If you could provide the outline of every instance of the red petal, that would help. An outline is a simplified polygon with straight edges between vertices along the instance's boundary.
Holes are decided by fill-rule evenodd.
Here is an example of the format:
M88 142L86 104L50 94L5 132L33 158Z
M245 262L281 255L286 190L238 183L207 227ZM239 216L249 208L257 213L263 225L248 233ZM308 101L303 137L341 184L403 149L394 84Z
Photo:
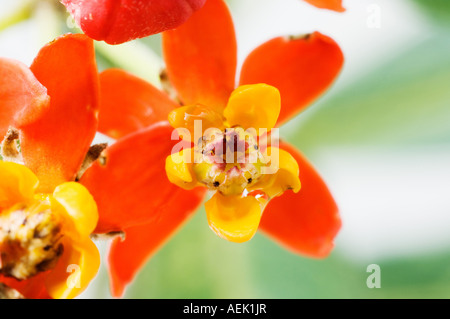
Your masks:
M84 158L95 135L97 120L98 77L92 40L83 35L66 35L50 43L41 50L31 67L31 69L38 80L47 88L50 99L50 107L42 108L29 108L25 109L18 120L18 128L22 129L21 142L21 148L25 163L39 178L41 191L51 192L56 185L66 181L73 180Z
M300 38L290 38L278 37L267 42L255 49L247 58L243 64L240 81L241 85L246 84L265 83L278 88L281 94L281 111L278 121L278 126L292 117L309 105L330 86L340 71L343 64L343 55L339 47L332 39L317 32Z
M319 8L326 9L328 9L336 11L341 12L345 11L345 8L342 7L342 0L304 0L307 2Z
M223 0L209 0L202 9L195 13L188 22L175 30L163 33L163 49L169 78L184 104L201 104L216 108L224 107L235 85L235 79L237 52L234 28L230 13Z
M145 81L119 69L110 69L100 74L100 101L99 124L99 131L116 139L160 121L167 121L169 112L179 105L174 102L164 93L151 85Z
M27 108L41 108L48 104L49 100L46 89L35 77L28 67L20 62L10 59L0 58L0 141L8 130L9 126L14 126L14 119L21 110Z
M199 200L198 192L190 193L169 182L165 170L166 157L170 154L175 141L171 141L171 134L173 130L167 122L161 122L146 129L130 135L120 140L105 150L105 163L95 162L83 175L80 182L87 187L97 202L99 213L99 220L96 230L97 234L127 229L133 226L148 223L161 217L166 210L178 210L184 207L193 207L197 205Z
M126 234L126 238L123 242L118 238L112 243L109 258L109 269L111 280L111 289L113 296L118 297L122 295L127 284L131 282L137 273L149 259L188 219L196 209L204 195L204 189L197 188L191 191L184 191L182 196L176 201L172 201L163 211L158 212L159 218L155 219L152 223L131 227L125 230Z
M96 40L103 40L110 44L117 44L144 37L177 27L183 23L191 16L193 12L201 8L207 0L120 0L61 0L83 31L90 37Z
M3 283L12 288L16 290L23 295L26 299L49 299L51 298L46 290L45 281L48 272L44 272L37 275L27 280L19 281L13 278L0 276L0 283Z
M276 241L297 253L319 258L327 256L334 246L333 241L341 226L341 222L336 204L329 190L324 182L312 166L298 150L284 142L280 142L280 148L284 149L294 156L298 163L300 168L300 179L302 186L301 190L296 194L290 191L285 192L284 194L271 200L264 212L260 225L260 229Z

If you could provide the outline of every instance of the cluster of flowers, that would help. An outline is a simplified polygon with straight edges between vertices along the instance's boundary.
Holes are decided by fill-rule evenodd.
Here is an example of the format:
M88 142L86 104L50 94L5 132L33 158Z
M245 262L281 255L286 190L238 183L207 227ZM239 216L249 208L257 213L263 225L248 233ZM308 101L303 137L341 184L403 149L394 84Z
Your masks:
M330 86L340 71L343 63L343 55L338 45L330 38L318 32L298 37L278 37L264 43L251 52L243 64L236 88L237 45L231 14L224 0L201 0L101 1L61 0L86 34L65 34L43 47L30 67L12 59L0 58L0 133L4 138L1 145L0 178L0 296L35 298L73 298L80 294L96 275L100 264L99 252L92 240L98 235L122 234L112 239L108 261L112 295L119 297L146 261L195 212L209 190L214 193L205 204L209 226L219 236L234 242L243 242L252 238L258 228L285 247L297 253L312 257L326 257L333 248L333 240L341 225L337 207L325 183L304 156L290 144L271 138L270 130L283 124L310 104ZM161 32L166 72L175 97L120 69L109 69L99 74L96 66L93 39L116 44L151 35ZM320 8L343 11L340 0L305 0ZM91 145L97 131L116 140L112 145ZM249 128L265 129L266 133L244 134ZM277 167L271 174L264 170L270 165ZM201 121L200 138L194 128ZM206 138L206 131L212 128L214 133ZM174 128L181 137L174 141Z

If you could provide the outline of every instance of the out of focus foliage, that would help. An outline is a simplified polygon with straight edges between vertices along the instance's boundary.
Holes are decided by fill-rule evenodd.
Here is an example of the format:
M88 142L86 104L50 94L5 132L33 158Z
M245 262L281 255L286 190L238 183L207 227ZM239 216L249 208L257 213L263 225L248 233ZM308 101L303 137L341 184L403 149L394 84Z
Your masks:
M413 0L416 4L420 6L423 11L429 14L433 20L445 23L450 25L450 1L446 0Z

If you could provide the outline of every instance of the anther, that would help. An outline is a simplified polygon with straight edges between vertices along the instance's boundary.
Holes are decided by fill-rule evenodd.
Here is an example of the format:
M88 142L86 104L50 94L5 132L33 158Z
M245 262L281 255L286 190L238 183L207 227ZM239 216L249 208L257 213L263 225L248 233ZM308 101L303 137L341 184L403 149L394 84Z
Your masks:
M264 156L258 151L257 141L252 135L246 134L242 128L237 128L229 129L203 145L201 150L197 152L203 154L202 162L197 162L194 166L194 171L197 176L198 180L210 189L218 191L224 195L241 195L250 183L255 183L261 176L261 170L262 166L267 165L260 159Z
M0 215L0 274L20 280L28 279L40 272L52 269L63 252L61 228L61 222L52 212L49 206L45 204L40 203L29 207L20 204L8 211L3 211Z

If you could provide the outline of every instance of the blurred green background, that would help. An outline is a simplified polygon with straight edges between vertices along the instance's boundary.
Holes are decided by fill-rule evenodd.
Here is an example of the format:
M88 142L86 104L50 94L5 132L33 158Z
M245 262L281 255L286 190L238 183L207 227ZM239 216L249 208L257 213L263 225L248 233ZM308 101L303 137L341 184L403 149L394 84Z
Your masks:
M343 226L336 240L336 248L327 259L317 260L295 255L283 249L260 233L246 244L233 244L216 237L208 228L203 208L151 259L126 291L125 298L450 298L450 2L446 0L343 0L347 11L342 14L317 9L299 0L229 0L238 36L240 64L253 47L274 36L303 33L318 30L334 38L342 46L346 59L343 72L332 88L313 105L281 129L281 135L304 152L326 180L340 208ZM27 21L5 29L0 36L0 54L17 58L29 63L41 45L57 30L70 31L70 24L63 13L44 7L45 16L55 14L55 24L31 12ZM118 65L155 83L160 65L160 36L153 36L119 47L98 46L99 69ZM100 273L81 298L110 298L105 258ZM378 264L381 269L381 288L367 288L366 280L370 274L366 270L369 264ZM98 243L103 253L107 250L107 243ZM33 40L36 31L41 33L41 40ZM41 30L31 29L30 25L39 25ZM30 40L18 41L18 35ZM8 0L0 0L2 6Z

